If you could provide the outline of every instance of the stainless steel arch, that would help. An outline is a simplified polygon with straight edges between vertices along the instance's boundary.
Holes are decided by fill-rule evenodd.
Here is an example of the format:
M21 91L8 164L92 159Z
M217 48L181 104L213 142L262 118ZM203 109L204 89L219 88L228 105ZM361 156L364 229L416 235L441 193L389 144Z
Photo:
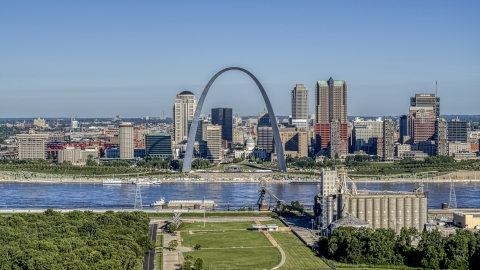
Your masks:
M212 77L204 89L199 100L190 129L188 138L186 151L182 171L184 172L188 172L191 170L191 166L193 155L193 151L196 132L197 131L200 114L203 106L204 101L209 90L214 81L223 73L230 70L238 70L243 72L250 76L254 80L262 95L266 105L272 127L274 137L275 149L277 154L278 166L280 171L286 171L286 165L283 150L282 144L274 112L268 97L263 87L256 77L251 73L245 69L238 67L229 67L220 71Z

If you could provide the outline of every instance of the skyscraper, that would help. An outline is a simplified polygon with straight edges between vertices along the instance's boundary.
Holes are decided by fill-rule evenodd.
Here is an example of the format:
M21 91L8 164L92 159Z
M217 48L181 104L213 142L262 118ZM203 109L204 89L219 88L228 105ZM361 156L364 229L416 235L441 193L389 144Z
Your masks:
M425 110L423 108L417 111L411 111L408 116L408 129L409 135L412 141L412 143L417 144L418 142L425 141L432 139L435 131L435 122L436 118L433 110Z
M296 84L295 88L293 89L291 93L292 105L292 120L308 120L309 117L308 112L308 91L304 86L303 84Z
M208 159L213 162L217 162L221 161L223 157L222 138L222 127L218 125L207 125L206 128L207 136L207 140L206 144L207 148L207 159Z
M439 118L440 116L440 99L438 96L437 98L435 94L415 94L415 97L411 97L410 100L410 111L414 110L418 110L422 108L423 108L427 110L433 110L434 114L435 114L435 118Z
M411 139L411 143L416 143L423 141L431 140L435 132L435 123L436 119L440 117L440 98L433 94L415 94L415 97L410 97L410 104L409 113L407 117L408 126L407 127L408 135Z
M315 88L315 117L316 121L315 134L317 145L315 150L328 150L328 155L332 158L336 156L344 156L347 154L348 146L347 101L347 85L345 81L341 80L334 80L331 78L327 81L317 81ZM324 148L328 145L328 149Z
M232 108L212 108L211 113L211 123L214 125L220 125L222 128L222 140L227 140L225 141L232 142L233 140L233 125L232 112Z
M173 107L173 123L174 127L173 130L173 138L174 144L178 144L185 140L189 139L188 138L189 127L193 119L197 104L196 101L195 96L192 92L188 91L183 91L176 96L175 103Z
M315 88L315 103L316 121L317 123L324 122L331 122L336 120L342 123L347 121L347 85L345 81L341 80L334 80L331 78L327 81L317 81Z
M258 118L257 133L257 145L259 149L268 151L266 152L271 154L274 150L274 142L272 126L271 127L269 115L265 110L260 113L260 114Z
M129 122L123 122L123 123L119 125L120 129L119 131L120 149L120 158L123 159L133 159L134 157L134 131L133 124Z

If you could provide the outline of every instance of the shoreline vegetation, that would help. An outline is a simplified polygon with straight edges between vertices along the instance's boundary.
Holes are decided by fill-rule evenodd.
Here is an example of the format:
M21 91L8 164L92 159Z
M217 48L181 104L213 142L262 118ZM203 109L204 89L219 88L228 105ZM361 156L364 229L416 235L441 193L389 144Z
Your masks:
M343 161L336 159L326 159L320 162L316 162L311 158L306 157L298 158L287 157L288 172L279 172L275 170L276 164L271 162L251 161L243 160L237 163L219 164L209 164L207 160L195 158L192 172L186 173L177 171L181 168L182 161L158 158L141 160L134 164L123 161L111 161L100 165L93 161L89 162L84 166L73 165L69 163L58 164L51 160L0 160L0 182L71 183L102 183L103 179L110 178L116 178L123 179L127 183L135 178L151 178L165 182L196 182L200 183L257 182L264 180L270 183L311 183L319 182L321 169L329 170L335 168L345 171L352 181L370 183L393 183L444 182L473 182L480 181L480 172L477 178L477 171L480 171L480 159L457 161L448 156L434 156L419 160L405 159L393 162L380 162L372 156L358 155L349 156Z
M125 184L130 184L134 178L156 178L166 183L183 183L187 182L192 183L258 183L265 179L270 184L285 184L296 183L313 184L321 182L318 175L316 178L303 178L301 174L289 173L276 173L272 174L258 173L249 173L250 178L231 177L236 173L208 173L207 178L203 172L200 175L188 173L175 173L148 175L139 176L132 174L110 175L104 175L100 177L87 175L46 174L27 171L0 171L0 183L63 183L102 184L104 179L113 178L125 179ZM394 176L372 176L368 178L351 178L352 181L358 183L416 183L421 182L436 183L459 182L480 182L480 171L477 176L476 171L457 171L444 174L440 174L435 172L422 173L417 175L409 175L407 179ZM245 176L244 172L241 176Z

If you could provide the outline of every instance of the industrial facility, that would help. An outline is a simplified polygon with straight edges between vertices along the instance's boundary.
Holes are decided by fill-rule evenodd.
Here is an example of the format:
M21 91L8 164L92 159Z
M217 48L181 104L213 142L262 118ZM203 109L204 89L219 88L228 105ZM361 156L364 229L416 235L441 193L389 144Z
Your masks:
M416 189L411 192L373 191L364 190L357 191L355 183L349 179L344 171L330 171L322 170L321 177L321 193L315 196L314 205L315 217L316 225L326 233L330 233L335 226L330 226L334 222L348 216L356 217L359 221L359 223L366 222L371 229L386 228L394 229L398 234L403 227L415 227L420 231L424 231L424 226L427 222L428 210L428 198L421 185Z

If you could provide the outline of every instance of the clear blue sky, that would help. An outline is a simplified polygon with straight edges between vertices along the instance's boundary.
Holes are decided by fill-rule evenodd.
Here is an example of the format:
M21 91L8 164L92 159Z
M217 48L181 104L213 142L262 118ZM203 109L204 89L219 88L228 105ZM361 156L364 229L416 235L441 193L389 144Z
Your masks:
M186 89L199 96L209 79L220 69L231 66L238 66L251 70L265 87L277 115L290 115L290 92L297 83L305 84L313 101L315 80L339 79L348 81L348 115L398 115L408 113L409 97L417 93L434 92L437 79L442 114L480 114L480 1L182 1L1 1L0 6L0 117L66 117L74 113L79 117L131 117L171 115L173 102L177 93ZM237 71L231 71L221 76L210 90L203 112L208 114L210 107L227 106L242 115L256 115L265 107L259 92L248 76ZM312 101L310 113L314 112Z

